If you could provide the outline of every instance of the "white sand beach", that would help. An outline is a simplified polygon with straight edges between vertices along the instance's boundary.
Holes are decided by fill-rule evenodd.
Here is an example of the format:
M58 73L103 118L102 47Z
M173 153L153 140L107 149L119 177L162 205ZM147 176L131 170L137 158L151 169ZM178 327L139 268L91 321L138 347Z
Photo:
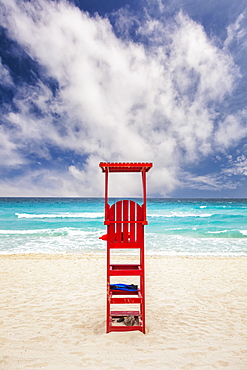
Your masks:
M243 370L247 369L247 258L146 257L146 311L147 335L137 332L115 333L105 334L105 257L97 254L85 255L18 255L0 256L0 290L0 368L5 370L22 369L181 369L222 369Z

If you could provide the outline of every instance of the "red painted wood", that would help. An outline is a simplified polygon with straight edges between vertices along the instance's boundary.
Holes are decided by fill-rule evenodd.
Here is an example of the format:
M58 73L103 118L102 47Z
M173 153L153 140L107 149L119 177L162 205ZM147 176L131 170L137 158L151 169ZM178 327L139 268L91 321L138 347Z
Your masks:
M135 270L140 270L141 266L138 264L111 264L110 267L111 270L123 270L127 269L128 271L128 269Z
M137 241L144 242L144 237L143 233L144 229L142 224L141 223L137 223L136 225L137 233ZM143 212L141 206L139 206L138 208L137 206L137 211L136 220L138 221L142 221L143 219Z
M108 227L108 233L107 231L109 243L114 243L115 241L115 225L114 223L110 223ZM115 204L114 204L110 207L109 212L109 219L110 221L114 221L115 219Z
M147 223L146 218L146 174L152 166L152 163L111 163L101 162L100 166L105 175L105 219L104 223L107 227L107 234L103 235L100 239L107 241L107 275L106 332L115 331L128 331L139 330L145 333L145 277L144 254L144 227ZM141 205L131 200L121 200L110 206L108 202L108 174L111 172L141 172L143 188L143 204ZM138 264L111 264L111 249L124 249L126 248L137 248L140 252L140 260ZM123 284L125 276L137 276L139 280L138 288L137 292L118 291L110 290L111 276L120 276ZM137 319L136 325L132 326L119 325L114 322L114 318L122 316L127 316L133 314ZM117 311L111 311L111 304L120 305L134 304L139 305L139 311L125 311L121 310Z
M109 327L109 331L107 332L121 332L134 331L138 330L142 332L143 332L143 327L142 325L128 326L118 326L110 325Z
M127 200L123 200L123 221L125 221L125 223L123 223L123 242L125 242L125 243L129 241L129 234L128 229L129 223L128 225L129 217L129 201Z
M113 304L140 304L142 299L142 298L137 296L135 297L115 297L110 295L110 303Z
M142 247L142 243L135 242L131 243L132 242L122 243L124 242L119 243L115 242L115 243L110 244L109 248L112 249L127 249L125 248L134 249L140 249Z
M113 163L101 162L99 165L100 168L101 166L102 172L140 172L144 171L147 172L152 168L153 164L151 163Z
M122 205L122 201L120 201L116 203L116 220L121 222L117 223L116 226L116 242L122 242Z
M142 295L139 289L138 292L132 291L124 291L114 290L110 289L110 293L108 293L112 296L127 296L125 295L130 296L137 296L141 298L142 298Z
M128 311L124 310L126 311L111 311L110 313L112 318L113 317L118 317L132 315L136 317L139 317L140 316L140 312L138 311Z
M135 242L135 230L136 226L135 223L131 223L136 220L135 217L135 208L136 204L132 201L130 201L130 222L131 220L130 227L130 242Z

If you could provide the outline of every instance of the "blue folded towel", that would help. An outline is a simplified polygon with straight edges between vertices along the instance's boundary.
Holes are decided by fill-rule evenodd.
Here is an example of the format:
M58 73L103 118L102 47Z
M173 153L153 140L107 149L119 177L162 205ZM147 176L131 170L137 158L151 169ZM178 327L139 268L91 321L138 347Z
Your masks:
M110 287L111 290L115 290L132 291L138 291L138 286L133 284L129 285L125 284L111 284Z

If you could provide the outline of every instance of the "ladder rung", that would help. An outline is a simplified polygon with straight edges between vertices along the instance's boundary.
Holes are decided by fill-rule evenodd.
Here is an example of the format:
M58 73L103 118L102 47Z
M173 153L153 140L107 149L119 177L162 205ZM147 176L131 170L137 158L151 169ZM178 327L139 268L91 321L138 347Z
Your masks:
M142 297L141 290L139 289L136 291L119 290L117 290L111 289L110 292L110 293L112 296L115 295L139 295L137 296Z
M143 270L141 267L141 265L135 264L111 264L109 270L109 275L114 276L124 276L126 275L130 276L135 275L142 275L143 271Z
M140 316L140 311L111 311L110 314L112 318L115 317L123 317L127 316L132 315L139 318Z
M110 267L111 270L131 270L129 269L134 270L140 270L141 268L140 264L111 264Z
M129 326L117 325L115 326L111 324L110 323L109 332L114 332L114 331L118 332L131 331L135 331L140 330L138 331L144 332L144 328L143 325L139 325Z
M108 247L112 249L114 248L123 249L139 249L143 248L143 243L141 242L135 242L137 241L129 242L120 242L110 241Z
M142 297L110 297L110 303L113 304L138 304L142 302Z

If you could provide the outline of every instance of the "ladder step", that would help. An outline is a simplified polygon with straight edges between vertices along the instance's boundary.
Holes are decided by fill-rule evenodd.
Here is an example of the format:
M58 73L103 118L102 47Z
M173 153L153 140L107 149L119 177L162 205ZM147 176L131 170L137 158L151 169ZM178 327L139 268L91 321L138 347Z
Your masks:
M136 318L140 316L140 312L138 311L111 311L110 314L112 318L123 317L131 315L135 316Z
M110 294L109 298L110 304L141 304L143 301L142 295L138 291L138 296L132 297L116 297L111 295L113 294ZM121 295L121 293L118 293L118 295Z
M131 291L117 290L113 290L111 289L109 293L111 296L118 295L118 296L121 295L121 296L124 295L139 295L137 296L142 297L141 289L139 289L136 291Z
M143 274L143 270L139 264L111 264L109 270L109 275L112 276L125 276L130 275L128 276L137 275L141 275Z
M137 242L111 242L108 247L111 249L123 249L127 248L128 249L139 249L143 248L143 243Z
M136 331L138 330L144 333L144 329L143 325L125 326L127 325L110 325L108 332L113 332Z

